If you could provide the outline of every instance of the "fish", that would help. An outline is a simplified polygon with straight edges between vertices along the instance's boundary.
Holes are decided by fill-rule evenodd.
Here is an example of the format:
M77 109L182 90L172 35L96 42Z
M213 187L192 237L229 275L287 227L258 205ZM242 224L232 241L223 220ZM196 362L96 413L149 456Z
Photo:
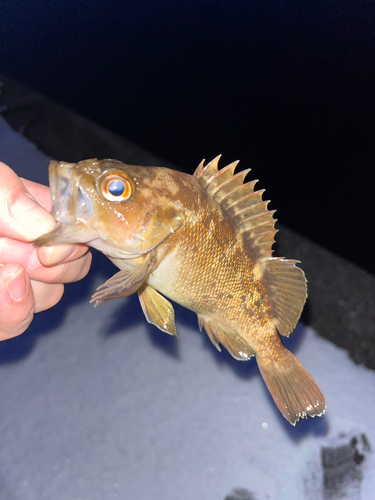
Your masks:
M285 419L294 426L299 419L324 415L326 407L324 397L312 377L280 340L295 329L307 297L306 278L297 260L273 256L275 228L274 210L268 210L269 201L263 201L263 190L255 190L257 180L244 182L250 169L235 172L238 160L219 169L220 155L209 162L201 161L193 175L167 168L130 165L111 159L89 159L74 163L51 161L49 167L49 179L54 216L57 222L55 229L35 240L36 245L54 245L68 243L83 243L103 252L120 270L98 288L91 300L95 306L107 300L126 297L137 292L146 320L168 334L176 336L174 309L169 299L197 313L199 330L204 329L218 351L223 345L236 360L246 361L255 356L262 377L277 407Z

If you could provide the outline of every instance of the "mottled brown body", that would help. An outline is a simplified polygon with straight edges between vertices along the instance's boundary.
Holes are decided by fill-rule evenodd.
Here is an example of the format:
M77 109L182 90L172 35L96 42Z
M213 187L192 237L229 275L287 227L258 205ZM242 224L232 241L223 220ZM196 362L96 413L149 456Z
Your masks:
M197 313L200 328L204 327L211 340L219 350L222 343L236 359L247 360L255 354L262 375L280 411L293 425L300 417L323 415L325 407L324 398L312 378L280 341L279 334L288 335L294 329L306 298L306 283L303 272L296 265L296 261L271 257L275 233L273 213L267 210L267 202L262 200L262 191L254 191L255 182L243 183L247 171L233 175L237 162L218 170L218 158L207 164L201 163L193 176L160 167L141 167L126 165L114 160L88 160L75 164L50 162L50 180L55 216L59 223L53 232L39 239L37 244L55 244L75 241L84 242L106 254L121 270L99 288L93 299L96 305L105 300L127 296L137 291L147 320L169 334L175 335L173 306L162 296L167 297Z
M186 217L184 226L171 236L162 244L166 249L165 257L156 270L149 275L147 282L168 297L204 317L211 319L245 338L251 351L264 344L264 337L267 330L275 336L276 332L272 324L271 307L267 299L265 280L251 253L251 249L247 248L231 220L215 202L201 188L196 178L186 175L175 198L184 208ZM166 273L170 279L165 280ZM176 172L181 178L183 174Z

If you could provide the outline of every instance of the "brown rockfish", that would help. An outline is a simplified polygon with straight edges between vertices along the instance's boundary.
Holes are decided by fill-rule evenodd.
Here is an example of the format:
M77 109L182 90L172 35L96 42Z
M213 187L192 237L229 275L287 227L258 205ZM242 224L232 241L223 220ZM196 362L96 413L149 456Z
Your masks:
M295 327L306 299L306 281L303 271L295 265L298 261L271 256L275 233L273 212L267 209L268 201L262 201L263 190L253 190L257 181L243 183L248 170L234 174L237 161L218 170L218 157L205 165L203 160L192 175L165 168L133 166L114 160L87 160L74 164L52 161L49 168L49 175L56 229L35 241L38 245L82 242L101 251L121 270L97 289L92 299L95 305L106 300L128 296L136 291L147 320L165 332L176 336L173 307L166 297L197 313L200 330L204 328L217 350L221 343L235 359L245 361L255 355L262 376L277 406L285 418L293 425L301 418L325 414L325 400L313 379L291 353L282 344L279 335L288 336Z

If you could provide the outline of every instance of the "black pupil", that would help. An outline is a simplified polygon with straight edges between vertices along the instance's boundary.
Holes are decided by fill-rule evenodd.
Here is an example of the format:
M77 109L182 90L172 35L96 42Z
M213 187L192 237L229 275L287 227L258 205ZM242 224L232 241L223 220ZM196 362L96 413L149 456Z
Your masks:
M120 196L124 193L125 189L124 183L122 181L118 180L113 180L109 182L108 186L108 190L111 195L116 196Z

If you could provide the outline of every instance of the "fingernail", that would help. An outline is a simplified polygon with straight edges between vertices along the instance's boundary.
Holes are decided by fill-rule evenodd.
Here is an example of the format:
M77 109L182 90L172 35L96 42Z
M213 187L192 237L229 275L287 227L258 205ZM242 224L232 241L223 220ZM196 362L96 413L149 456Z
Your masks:
M25 269L21 269L17 272L6 281L6 286L9 293L11 297L14 301L18 301L22 300L25 296L27 291L27 286L25 273Z
M18 225L18 227L14 227L25 239L31 241L42 235L54 229L56 222L51 214L50 214L39 205L28 193L24 193L13 205L11 208L11 212L15 221Z
M76 247L69 245L55 245L57 246L45 247L41 247L39 250L39 257L42 262L45 266L52 266L58 264L62 262L69 257L76 251Z

